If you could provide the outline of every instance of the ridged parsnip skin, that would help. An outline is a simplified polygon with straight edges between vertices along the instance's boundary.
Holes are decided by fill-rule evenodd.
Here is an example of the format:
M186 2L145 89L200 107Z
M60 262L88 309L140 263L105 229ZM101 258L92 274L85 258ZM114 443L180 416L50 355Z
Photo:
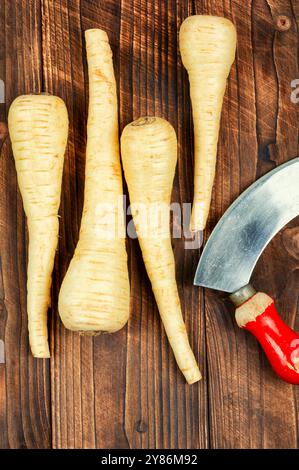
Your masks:
M89 79L89 108L87 130L87 140L84 205L78 244L63 282L59 296L59 313L66 328L79 331L83 334L95 334L99 332L114 332L123 327L129 318L129 286L124 224L123 194L118 137L118 116L116 86L113 67L112 54L106 33L99 28L85 31Z
M141 118L125 127L121 137L121 153L125 176L129 190L131 209L144 261L151 283L161 317L178 365L189 384L200 380L201 375L189 343L186 329L182 315L175 274L175 265L170 236L170 205L172 188L177 158L177 143L175 131L171 125L162 118ZM160 213L161 217L154 217Z
M193 232L205 229L208 216L215 174L217 147L223 99L230 70L235 57L236 43L236 29L230 20L221 17L202 15L189 16L182 24L179 36L180 50L183 63L188 72L189 77L194 127L194 160L195 164L194 173L194 196L190 227Z
M54 263L55 252L57 247L59 226L58 219L58 211L60 203L61 185L64 157L68 133L68 116L66 107L63 101L58 97L49 95L23 95L14 100L10 108L8 119L9 130L16 167L18 182L27 218L29 237L28 262L27 297L27 303L29 338L32 353L35 357L46 358L50 356L48 342L47 319L47 312L50 302L51 277Z

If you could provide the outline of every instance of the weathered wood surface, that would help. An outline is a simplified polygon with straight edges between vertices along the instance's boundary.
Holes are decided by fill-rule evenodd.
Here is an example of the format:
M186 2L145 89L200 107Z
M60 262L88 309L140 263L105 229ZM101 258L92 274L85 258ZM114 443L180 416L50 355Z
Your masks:
M0 364L0 448L94 447L121 448L259 448L298 447L298 390L275 378L255 340L235 326L232 308L222 295L202 291L192 286L192 280L199 254L197 250L185 250L183 240L174 240L178 285L191 341L204 376L200 384L188 387L177 370L161 324L136 240L128 240L129 265L131 280L131 317L127 327L113 336L82 338L65 330L59 320L56 307L59 287L72 255L77 239L83 200L87 105L87 80L83 33L86 28L99 27L107 31L112 45L119 94L120 128L141 114L155 114L167 118L176 127L179 143L179 159L172 201L183 203L192 200L192 127L187 76L179 58L177 33L182 20L192 13L222 15L232 19L238 30L238 48L224 103L216 181L207 236L223 212L240 192L261 175L288 159L298 155L299 105L291 101L291 81L299 77L298 62L298 37L299 5L296 0L254 0L246 2L225 0L180 1L172 0L35 0L0 0L0 78L6 85L5 104L0 104L0 168L1 187L0 210L0 337L5 342L6 364ZM70 118L70 133L64 173L61 210L60 238L53 279L53 305L49 322L52 357L50 361L33 360L29 353L26 320L26 229L9 140L6 136L7 111L12 100L19 94L41 91L57 94L66 101ZM254 283L275 297L285 320L298 329L299 229L297 219L279 233L266 249L254 273ZM290 20L290 29L283 31L280 14Z

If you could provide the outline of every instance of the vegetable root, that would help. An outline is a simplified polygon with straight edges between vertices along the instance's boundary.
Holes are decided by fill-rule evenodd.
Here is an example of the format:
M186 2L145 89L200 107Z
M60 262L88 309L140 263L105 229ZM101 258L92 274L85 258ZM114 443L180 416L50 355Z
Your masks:
M128 186L132 213L147 272L150 279L161 317L178 365L189 384L200 380L201 375L189 343L186 328L183 320L175 276L175 266L170 237L170 201L173 181L177 159L177 142L175 132L171 125L162 118L141 118L125 127L121 137L121 152L125 176Z
M98 29L92 29L85 32L89 78L89 109L87 129L87 139L84 204L79 239L74 255L62 284L59 296L59 313L66 328L86 334L97 334L101 332L114 332L123 327L129 318L129 286L124 224L123 195L118 136L118 117L116 88L111 51L106 33Z
M68 133L68 114L64 103L60 98L50 95L25 95L17 98L11 105L8 119L9 129L15 161L19 186L22 197L28 225L29 239L27 292L27 302L29 338L31 349L34 356L40 358L46 358L50 356L48 342L47 319L47 312L50 302L51 277L54 263L55 251L57 246L59 225L58 220L58 211L60 203L61 185L64 157Z
M223 98L230 69L235 57L236 41L236 31L234 25L227 19L220 17L201 15L195 15L187 18L182 24L180 30L180 49L183 63L188 72L190 84L190 93L192 105L194 128L194 138L195 142L194 157L195 166L194 173L194 196L191 219L191 231L196 232L205 228L208 216L215 174L217 147Z

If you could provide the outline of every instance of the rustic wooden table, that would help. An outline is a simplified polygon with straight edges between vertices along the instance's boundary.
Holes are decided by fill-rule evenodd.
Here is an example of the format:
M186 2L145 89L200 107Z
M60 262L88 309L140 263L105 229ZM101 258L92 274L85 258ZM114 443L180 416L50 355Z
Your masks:
M193 347L205 378L197 385L187 386L178 371L161 325L137 241L128 239L129 264L131 279L131 317L127 328L114 335L92 338L82 338L64 329L57 315L57 298L59 287L76 244L83 198L87 107L87 77L83 33L86 28L100 27L107 31L113 48L120 107L120 128L140 115L159 115L169 119L178 132L179 156L173 201L190 203L192 196L192 127L187 76L178 54L178 30L183 19L190 14L200 13L222 15L233 20L238 30L238 49L224 101L216 181L207 236L224 211L240 192L261 175L298 154L299 105L291 100L291 81L299 79L298 54L299 0L194 0L0 0L0 78L5 84L5 104L0 105L0 133L1 143L0 172L1 189L0 202L0 339L5 341L6 364L0 364L0 448L94 448L294 448L298 446L298 416L299 389L281 382L275 377L255 340L236 326L232 308L224 297L192 286L193 276L199 256L198 250L184 250L183 240L174 240L178 284L183 308ZM34 360L29 353L26 320L26 227L9 140L5 126L9 104L18 94L42 91L57 94L66 101L70 118L70 130L63 182L59 249L57 254L53 284L53 306L49 322L52 360ZM254 283L274 296L286 322L298 328L299 228L296 219L278 234L263 254L254 273Z

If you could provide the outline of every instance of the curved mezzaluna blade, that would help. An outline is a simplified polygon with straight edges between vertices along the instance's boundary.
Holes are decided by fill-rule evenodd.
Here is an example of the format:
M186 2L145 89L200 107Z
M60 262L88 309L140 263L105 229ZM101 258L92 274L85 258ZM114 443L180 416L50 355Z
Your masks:
M224 214L214 229L204 249L195 274L194 284L226 292L234 292L249 283L250 277L259 257L268 243L280 229L299 214L299 159L298 157L276 168L258 180L242 193Z

